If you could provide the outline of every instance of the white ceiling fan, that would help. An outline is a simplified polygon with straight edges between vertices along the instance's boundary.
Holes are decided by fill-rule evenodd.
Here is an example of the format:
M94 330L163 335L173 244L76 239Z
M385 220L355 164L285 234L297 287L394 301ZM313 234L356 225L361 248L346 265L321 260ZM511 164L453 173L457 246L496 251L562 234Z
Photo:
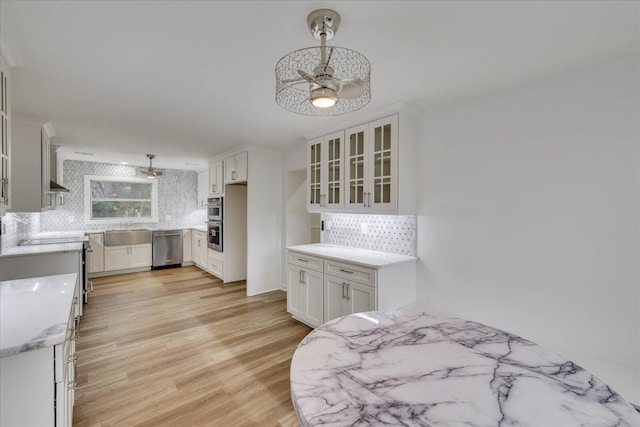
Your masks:
M148 178L153 179L164 175L164 171L153 167L152 162L153 160L156 156L153 154L146 154L146 155L149 159L149 167L147 168L140 168L139 171L140 173Z

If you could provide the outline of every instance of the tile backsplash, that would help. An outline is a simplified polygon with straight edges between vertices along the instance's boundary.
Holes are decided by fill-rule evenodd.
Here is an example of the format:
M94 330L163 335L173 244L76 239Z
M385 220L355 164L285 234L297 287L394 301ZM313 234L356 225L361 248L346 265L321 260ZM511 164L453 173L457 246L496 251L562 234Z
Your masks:
M39 232L40 226L40 214L36 213L6 213L0 220L1 225L2 223L3 232L0 236L0 254L16 246L21 242L30 238L36 233Z
M84 224L84 175L127 177L136 177L138 167L134 166L69 160L64 160L63 165L63 185L71 191L63 195L65 206L40 214L40 231L62 231L103 229L108 228L109 224ZM158 222L142 223L136 223L134 228L143 227L177 227L197 225L204 225L206 218L206 210L197 208L197 173L193 171L170 169L165 169L162 177L158 178ZM119 227L114 224L114 228Z
M416 215L369 215L347 214L331 214L325 213L322 217L325 224L325 229L321 234L322 243L328 243L406 255L416 256ZM366 234L362 232L366 230Z

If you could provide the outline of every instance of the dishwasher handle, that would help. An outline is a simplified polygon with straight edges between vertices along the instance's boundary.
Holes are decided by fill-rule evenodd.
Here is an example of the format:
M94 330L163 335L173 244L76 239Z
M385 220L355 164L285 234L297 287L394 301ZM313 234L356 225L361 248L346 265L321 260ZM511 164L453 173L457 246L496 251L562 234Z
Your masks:
M153 235L155 237L174 236L182 236L182 232L180 231L176 232L154 232Z

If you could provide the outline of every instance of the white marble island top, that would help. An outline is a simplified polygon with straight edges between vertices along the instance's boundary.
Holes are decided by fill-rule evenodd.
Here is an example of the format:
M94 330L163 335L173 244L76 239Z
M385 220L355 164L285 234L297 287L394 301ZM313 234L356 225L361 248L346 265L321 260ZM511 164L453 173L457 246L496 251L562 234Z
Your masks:
M76 273L4 281L0 281L0 358L39 348L51 346L64 342L68 323L72 307L77 277Z
M414 262L418 258L410 256L370 250L344 246L319 243L321 244L314 244L291 246L286 248L289 250L314 256L361 265L365 267L382 268L405 262Z
M344 316L328 323L311 332L300 344L293 357L290 374L292 401L302 425L370 426L375 425L432 426L528 426L532 427L601 426L640 426L640 415L621 397L600 380L574 363L538 345L514 335L481 324L460 319L402 312L368 312Z

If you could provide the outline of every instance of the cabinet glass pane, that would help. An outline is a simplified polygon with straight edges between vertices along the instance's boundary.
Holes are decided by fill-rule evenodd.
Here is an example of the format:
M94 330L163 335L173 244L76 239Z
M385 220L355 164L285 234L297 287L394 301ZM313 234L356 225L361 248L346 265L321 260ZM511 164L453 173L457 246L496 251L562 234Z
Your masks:
M382 130L379 126L374 129L374 152L378 152L382 150Z
M391 148L391 126L392 125L388 124L384 126L383 131L383 139L384 143L383 144L384 150L390 150Z

